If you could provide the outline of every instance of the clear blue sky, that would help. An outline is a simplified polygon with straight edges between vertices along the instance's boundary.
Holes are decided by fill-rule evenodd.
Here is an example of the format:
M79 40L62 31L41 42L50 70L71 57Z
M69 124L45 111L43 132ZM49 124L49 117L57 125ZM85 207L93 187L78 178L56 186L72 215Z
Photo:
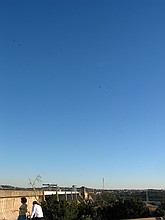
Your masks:
M34 179L38 174L42 177L43 183L57 183L62 186L70 186L74 184L97 188L103 188L103 176L105 180L105 188L165 188L165 164L164 160L165 156L165 0L159 0L27 0L0 0L0 147L1 151L0 162L0 184L10 184L16 186L29 186L28 178Z

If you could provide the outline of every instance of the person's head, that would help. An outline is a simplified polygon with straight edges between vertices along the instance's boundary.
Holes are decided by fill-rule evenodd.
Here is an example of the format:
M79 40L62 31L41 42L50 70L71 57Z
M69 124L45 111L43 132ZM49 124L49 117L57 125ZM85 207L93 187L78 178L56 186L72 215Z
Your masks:
M37 201L33 201L33 205L37 204L38 206L38 202Z
M21 203L23 203L23 204L27 202L27 201L26 197L22 197L21 199Z

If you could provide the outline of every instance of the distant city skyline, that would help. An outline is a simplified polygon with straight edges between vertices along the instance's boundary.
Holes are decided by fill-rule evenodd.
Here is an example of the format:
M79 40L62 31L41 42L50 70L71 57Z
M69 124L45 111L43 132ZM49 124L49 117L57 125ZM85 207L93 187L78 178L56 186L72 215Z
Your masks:
M165 1L161 0L51 0L26 1L18 0L0 1L0 101L0 146L1 150L0 171L0 184L29 187L29 179L34 179L39 174L44 182L56 183L62 186L69 186L73 185L97 188L102 188L104 179L104 189L132 189L157 188L164 189L165 178L164 173L165 133L165 104L164 100L165 88L165 31L164 27L165 15Z

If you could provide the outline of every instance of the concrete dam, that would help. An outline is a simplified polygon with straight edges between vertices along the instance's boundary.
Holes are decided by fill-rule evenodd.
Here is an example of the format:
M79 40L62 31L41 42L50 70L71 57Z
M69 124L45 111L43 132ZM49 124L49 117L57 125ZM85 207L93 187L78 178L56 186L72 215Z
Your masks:
M81 199L79 192L73 191L75 192L69 191L44 191L43 189L37 190L33 191L35 190L8 190L0 189L0 220L17 220L19 208L21 204L21 197L26 197L27 199L28 210L31 212L32 207L32 203L35 199L36 200L40 202L44 201L47 196L55 195L59 194L58 195L59 200L74 200Z
M27 199L28 210L32 211L31 210L32 206L32 202L37 199L39 201L43 201L44 197L43 192L44 191L38 190L34 193L34 191L30 190L0 190L0 220L16 220L18 217L18 211L21 204L21 197L26 197Z

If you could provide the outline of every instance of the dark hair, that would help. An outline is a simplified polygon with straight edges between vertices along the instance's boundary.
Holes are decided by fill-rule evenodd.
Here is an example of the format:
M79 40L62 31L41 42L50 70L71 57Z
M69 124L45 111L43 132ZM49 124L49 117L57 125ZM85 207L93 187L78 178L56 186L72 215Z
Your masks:
M36 204L38 205L38 202L37 201L33 201L33 205Z
M26 203L27 201L26 197L22 197L21 200L22 203Z

